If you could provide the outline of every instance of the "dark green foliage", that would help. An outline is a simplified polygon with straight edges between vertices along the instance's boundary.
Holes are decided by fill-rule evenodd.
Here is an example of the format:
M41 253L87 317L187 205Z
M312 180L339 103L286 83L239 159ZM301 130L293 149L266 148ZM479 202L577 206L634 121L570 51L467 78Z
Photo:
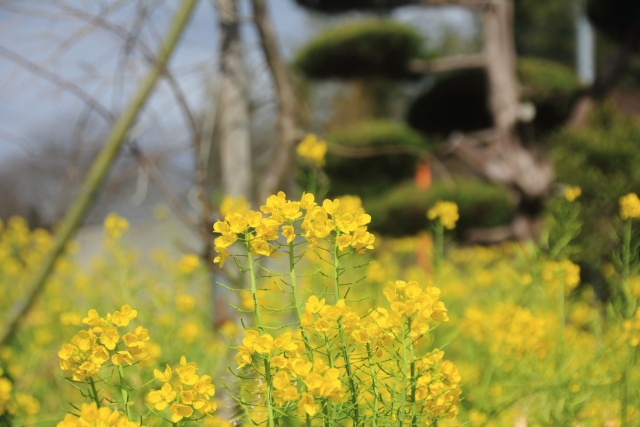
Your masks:
M544 132L560 126L568 117L572 103L580 88L580 83L572 70L559 63L539 58L520 58L517 67L518 76L522 85L522 100L534 103L536 107L536 114L534 125L537 131Z
M488 128L492 126L492 117L487 105L487 91L488 87L486 73L480 69L471 69L442 76L431 89L416 98L409 110L407 120L412 127L426 134L445 136L454 131L469 132Z
M427 151L427 144L421 136L402 123L382 120L357 123L352 126L340 129L325 135L325 139L334 144L349 148L361 148L366 149L374 147L407 146L414 152L393 154L385 152L377 156L360 158L348 157L342 157L329 153L326 158L325 171L331 181L330 195L354 194L364 197L370 194L379 194L389 189L401 180L413 177L420 150Z
M613 247L613 237L612 218L616 217L619 209L618 198L630 192L640 193L640 127L610 108L602 107L594 116L589 127L581 130L566 130L555 135L552 140L553 148L552 153L556 166L556 174L559 182L579 186L584 190L580 200L583 206L585 223L582 235L589 240L590 251L582 252L592 255L594 259L600 255L610 253Z
M357 9L367 9L384 12L397 7L415 3L415 0L295 0L300 5L310 9L320 11L326 13L340 13Z
M636 0L590 0L588 3L588 14L591 21L599 30L615 41L620 43L624 43L632 37L635 31L636 48L640 47L637 42L640 38L637 32L640 25L640 3Z
M442 76L431 89L417 98L409 109L408 122L414 128L426 134L445 136L455 131L467 132L486 129L492 126L491 114L487 104L488 84L485 71L477 68ZM522 58L518 61L517 70L523 91L521 99L535 103L537 113L534 122L534 127L538 133L544 133L557 127L567 119L573 99L580 88L577 78L570 69L556 62L537 58Z
M582 0L514 0L514 32L516 48L519 55L528 56L541 56L572 65L575 55L575 36L574 21L576 10Z
M456 233L461 236L472 227L492 227L509 223L515 212L515 205L505 189L485 182L466 180L458 180L452 187L441 183L436 184L428 190L420 190L411 183L407 183L396 187L382 196L364 200L365 210L372 215L371 229L384 235L392 235L396 236L409 235L428 228L429 222L426 216L427 210L440 200L452 201L458 204L460 217L456 227Z
M312 78L359 78L377 76L377 77L402 78L410 77L408 66L410 60L419 56L423 42L422 36L410 27L390 20L367 20L342 25L328 29L300 50L294 61L295 66Z

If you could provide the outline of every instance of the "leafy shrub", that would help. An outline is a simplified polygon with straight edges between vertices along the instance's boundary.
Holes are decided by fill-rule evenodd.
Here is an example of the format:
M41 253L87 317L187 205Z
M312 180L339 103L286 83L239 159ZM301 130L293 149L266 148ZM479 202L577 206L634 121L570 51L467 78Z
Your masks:
M539 58L528 57L519 59L517 67L518 76L522 84L522 100L532 102L536 107L536 114L534 125L536 129L543 132L556 127L566 120L570 112L570 108L573 100L580 87L579 81L571 69L559 63Z
M402 123L383 120L363 122L328 133L325 138L332 143L348 148L372 148L386 146L406 147L411 150L416 150L416 153L407 153L389 154L385 152L377 156L360 158L346 157L341 157L331 153L327 154L325 171L331 180L331 195L354 194L364 197L368 194L378 194L389 189L398 182L413 176L418 158L417 154L421 149L426 151L427 143L420 135Z
M492 116L487 104L488 88L486 73L481 69L471 69L440 76L434 86L416 98L408 110L407 122L415 129L426 134L445 136L454 131L469 132L488 128L492 126Z
M495 185L479 181L461 180L455 182L455 187L450 187L442 183L436 184L427 191L418 189L410 182L397 187L377 199L365 200L365 204L372 217L371 229L383 234L400 236L414 234L419 231L427 229L429 221L426 216L427 210L439 200L453 201L458 205L460 217L455 229L461 234L473 227L490 227L502 225L508 223L514 215L515 209L514 203L504 189Z
M415 3L411 0L320 0L295 0L300 5L315 10L327 13L341 13L356 9L371 9L385 11L393 8Z
M637 192L640 187L640 127L607 106L597 111L588 127L580 130L565 130L555 135L552 140L552 156L555 162L557 179L561 182L580 186L583 190L584 215L591 220L586 222L583 235L589 236L594 257L609 251L608 247L611 243L611 223L610 218L617 215L619 197L630 192Z
M418 97L410 107L407 119L412 127L426 134L446 135L455 131L470 132L492 127L492 119L488 104L488 81L485 71L481 69L470 69L441 76L433 87ZM518 61L517 70L522 88L522 99L533 103L536 107L536 116L534 120L534 126L537 132L547 132L564 122L568 116L572 100L579 89L579 82L570 69L556 62L538 58L523 58Z
M368 20L363 22L350 23L330 28L302 48L295 59L294 64L311 78L345 78L375 76L383 76L393 78L409 77L408 64L411 59L419 55L423 41L422 36L409 26L388 20Z

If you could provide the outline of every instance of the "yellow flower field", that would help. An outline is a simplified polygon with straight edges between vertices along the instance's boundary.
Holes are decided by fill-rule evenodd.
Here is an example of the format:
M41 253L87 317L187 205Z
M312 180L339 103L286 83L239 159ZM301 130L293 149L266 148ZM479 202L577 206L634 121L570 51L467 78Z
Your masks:
M429 214L434 228L417 236L396 239L374 236L367 228L371 218L357 198L318 200L308 192L296 200L281 192L268 198L257 211L238 200L226 199L211 236L216 255L215 262L190 254L175 256L160 248L146 261L125 241L130 224L116 214L105 218L103 252L89 267L75 262L76 245L59 261L45 291L9 345L0 348L0 425L120 426L173 424L299 426L629 426L640 425L640 370L637 363L640 340L640 285L637 229L637 195L621 199L619 250L601 265L603 284L592 280L573 259L578 248L571 244L579 227L579 191L573 189L558 200L553 220L540 242L483 247L457 246L446 236L457 220L457 206L443 202ZM0 314L5 318L28 293L20 285L52 243L49 232L29 229L23 220L14 218L0 225ZM222 315L228 305L236 308L237 316Z

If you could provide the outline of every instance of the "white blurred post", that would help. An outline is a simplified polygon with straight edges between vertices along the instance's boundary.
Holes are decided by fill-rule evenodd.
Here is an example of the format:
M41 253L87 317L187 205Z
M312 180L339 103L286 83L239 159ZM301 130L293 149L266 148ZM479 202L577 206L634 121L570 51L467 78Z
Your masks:
M588 85L592 84L595 78L595 61L594 57L595 47L593 30L586 13L586 2L584 1L576 6L577 11L575 21L576 51L576 71L579 79L582 84Z

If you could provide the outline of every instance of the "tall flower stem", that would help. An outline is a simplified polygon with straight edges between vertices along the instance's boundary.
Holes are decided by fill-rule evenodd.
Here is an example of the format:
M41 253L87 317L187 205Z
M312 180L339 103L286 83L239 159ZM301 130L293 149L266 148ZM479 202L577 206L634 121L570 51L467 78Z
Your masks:
M293 242L289 242L289 265L290 285L292 286L294 299L294 303L299 324L301 325L302 313L302 301L299 290L297 285L295 269L294 248ZM300 328L305 346L307 354L311 362L313 362L313 352L310 345L308 337L302 325Z
M628 281L630 276L631 252L632 219L627 219L624 225L623 233L622 252L622 276L620 284L621 296L621 313L624 318L629 318L633 315L634 307L634 301L628 287Z
M351 401L353 408L353 413L352 418L354 423L354 427L358 427L360 425L359 420L359 406L357 401L358 393L356 385L354 380L354 376L348 351L341 317L338 320L338 330L340 342L340 350L345 361L345 368L347 373L349 386L351 393ZM334 255L333 264L334 269L333 274L335 298L336 302L341 299L340 290L340 269L339 250L337 240L341 233L338 230L333 252Z
M254 314L256 325L261 335L264 333L264 327L262 321L262 315L258 301L257 292L257 286L256 282L254 262L249 242L247 239L247 255L250 278L251 291L254 305ZM267 399L268 425L270 427L276 426L273 408L272 387L272 381L268 356L264 356L265 378L267 385Z

